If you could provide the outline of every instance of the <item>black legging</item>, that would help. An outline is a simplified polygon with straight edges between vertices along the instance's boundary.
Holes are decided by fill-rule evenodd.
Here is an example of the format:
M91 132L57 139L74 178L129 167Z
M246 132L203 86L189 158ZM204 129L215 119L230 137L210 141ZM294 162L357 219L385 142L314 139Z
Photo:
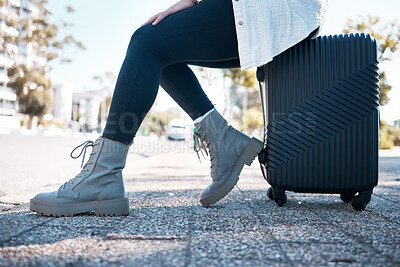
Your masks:
M141 123L155 101L159 85L170 95L191 118L195 119L203 115L214 107L202 89L195 75L188 66L188 64L215 68L234 68L240 66L237 45L237 41L233 11L231 0L205 0L204 2L167 17L156 26L148 24L138 29L132 36L125 59L121 68L117 81L106 126L102 137L128 144L132 141Z

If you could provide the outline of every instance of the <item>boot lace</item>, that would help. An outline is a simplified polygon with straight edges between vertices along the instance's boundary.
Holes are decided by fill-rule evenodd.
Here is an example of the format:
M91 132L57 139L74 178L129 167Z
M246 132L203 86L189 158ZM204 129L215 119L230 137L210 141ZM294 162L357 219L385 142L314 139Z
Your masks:
M194 139L194 144L193 148L196 153L199 160L201 163L199 152L203 155L204 159L205 157L202 151L204 151L206 155L210 154L211 170L211 177L213 177L213 168L215 165L215 160L214 160L216 157L214 149L210 144L211 140L207 138L206 134L202 135L201 134L200 132L195 130L193 135ZM209 152L208 154L207 149L208 147ZM201 128L197 129L200 130L200 129Z
M203 152L204 151L208 157L208 153L205 145L203 139L199 133L195 132L194 133L193 137L194 143L194 144L193 148L196 153L198 158L201 164L201 160L199 152L201 153L204 159L205 159L205 156Z
M82 154L83 152L83 156L81 165L82 171L72 179L67 182L63 185L63 189L68 184L74 185L77 181L79 181L84 173L88 171L88 165L93 164L93 162L90 157L87 163L83 166L84 160L85 159L86 151L88 147L92 147L93 148L99 144L97 144L90 140L88 140L86 141L74 148L70 154L71 158L75 159L79 158ZM75 156L72 154L80 147L82 147L81 151L80 151L79 155ZM92 149L92 151L90 154L91 157L91 155L95 154L94 149Z

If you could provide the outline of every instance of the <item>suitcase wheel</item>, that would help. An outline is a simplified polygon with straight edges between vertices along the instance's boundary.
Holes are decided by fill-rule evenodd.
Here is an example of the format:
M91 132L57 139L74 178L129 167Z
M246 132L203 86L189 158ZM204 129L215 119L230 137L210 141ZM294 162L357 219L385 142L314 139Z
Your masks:
M281 207L285 204L287 203L287 198L285 194L285 199L279 199L275 200L275 201L279 207Z
M268 187L267 194L267 195L270 200L274 200L273 190L271 186L269 189Z
M267 190L267 194L268 198L275 201L279 207L281 207L285 204L287 203L287 197L284 190L271 187Z
M371 199L371 192L369 192L370 190L366 191L368 192L361 192L356 196L353 198L351 203L353 208L357 211L361 211L364 210L370 201Z
M350 203L353 199L356 194L356 192L352 191L350 192L342 192L340 195L341 200L345 203Z

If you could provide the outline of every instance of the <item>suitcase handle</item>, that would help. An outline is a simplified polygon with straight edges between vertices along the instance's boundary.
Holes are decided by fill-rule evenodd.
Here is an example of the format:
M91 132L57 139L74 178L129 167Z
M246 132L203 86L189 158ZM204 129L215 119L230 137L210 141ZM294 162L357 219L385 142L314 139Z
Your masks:
M265 76L266 71L268 67L269 66L265 65L261 67L258 67L257 72L257 78L259 82L261 100L263 113L264 125L264 148L266 145L267 139L268 113L268 98L267 100L268 92L268 82Z
M256 73L257 79L259 82L263 82L265 77L264 66L260 66L262 67L258 67Z

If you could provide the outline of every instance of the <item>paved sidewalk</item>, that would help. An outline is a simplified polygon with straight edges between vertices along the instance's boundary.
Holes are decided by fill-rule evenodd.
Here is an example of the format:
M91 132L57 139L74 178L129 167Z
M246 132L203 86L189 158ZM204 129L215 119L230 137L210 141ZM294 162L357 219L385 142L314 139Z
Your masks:
M126 188L130 201L130 215L126 217L112 217L100 218L90 214L68 218L53 218L41 217L29 211L26 202L21 205L2 204L0 214L0 265L59 266L71 265L82 266L111 266L115 265L138 266L256 266L266 265L303 266L339 265L360 266L400 266L400 155L392 154L380 158L380 185L376 188L371 202L364 212L355 212L349 204L345 204L335 195L298 194L289 193L287 206L280 208L266 197L267 184L263 179L257 163L245 168L237 187L222 201L208 209L201 207L198 200L202 190L210 183L208 159L200 165L194 152L170 152L141 157L130 154L124 173ZM21 198L25 202L27 193L33 195L44 190L54 190L58 187L53 180L49 185L25 190ZM4 203L9 198L6 191L0 198Z

